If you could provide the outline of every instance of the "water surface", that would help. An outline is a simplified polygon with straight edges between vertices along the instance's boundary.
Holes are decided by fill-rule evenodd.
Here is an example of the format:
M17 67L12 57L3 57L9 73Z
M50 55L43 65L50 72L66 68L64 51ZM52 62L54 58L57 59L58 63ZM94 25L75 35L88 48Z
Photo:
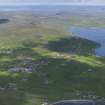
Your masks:
M77 27L73 27L71 30L74 36L75 36L86 39L96 42L100 44L100 47L96 48L95 50L95 54L98 56L105 56L105 29L95 28L93 27L89 28Z
M96 13L105 12L105 6L91 6L77 5L46 5L48 4L42 5L33 5L35 4L31 5L30 4L28 5L29 4L25 5L14 5L10 4L12 5L0 5L0 11L18 11L27 10L25 11L29 10L34 11L32 10L37 11L51 11L49 12L54 11L67 11L65 12L70 11L75 12L73 11L77 12L76 11L80 12L81 11L83 13L87 13L90 12L88 13L93 12L91 13L96 12L94 13L98 12Z

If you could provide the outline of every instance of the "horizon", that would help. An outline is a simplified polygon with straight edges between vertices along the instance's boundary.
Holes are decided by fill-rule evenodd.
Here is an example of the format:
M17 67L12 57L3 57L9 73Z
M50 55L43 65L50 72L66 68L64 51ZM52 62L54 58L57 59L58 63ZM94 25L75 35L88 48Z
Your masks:
M105 6L105 4L88 4L90 3L87 4L82 3L84 4L81 3L51 3L53 4L49 3L6 3L8 4L1 3L0 6L49 6L47 5L52 6Z

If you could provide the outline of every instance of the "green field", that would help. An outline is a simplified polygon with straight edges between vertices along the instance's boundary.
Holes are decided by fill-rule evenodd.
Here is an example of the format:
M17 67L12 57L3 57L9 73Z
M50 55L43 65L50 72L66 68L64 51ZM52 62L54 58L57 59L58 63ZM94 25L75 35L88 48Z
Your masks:
M7 23L0 25L0 105L44 105L45 102L49 103L64 99L92 99L97 101L97 103L101 101L101 104L104 105L105 89L105 57L95 57L94 52L95 48L99 46L97 43L87 40L73 37L71 32L68 31L69 28L73 26L81 26L88 27L86 26L101 27L105 28L105 24L102 23L102 19L105 16L101 15L96 17L96 15L90 16L92 18L87 18L83 15L79 16L76 14L71 16L71 13L65 14L59 16L49 13L49 19L47 15L41 14L39 15L34 13L14 12L9 12L8 14L5 12L2 14L4 18L8 18L10 21Z

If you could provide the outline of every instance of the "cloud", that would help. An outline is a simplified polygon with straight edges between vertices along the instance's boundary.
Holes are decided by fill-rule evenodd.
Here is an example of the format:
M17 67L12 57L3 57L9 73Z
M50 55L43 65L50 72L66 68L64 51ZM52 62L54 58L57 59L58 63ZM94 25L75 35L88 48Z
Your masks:
M89 4L87 3L92 4L105 4L105 0L0 0L0 3L5 3L3 4L12 3L84 3L85 5L85 3Z

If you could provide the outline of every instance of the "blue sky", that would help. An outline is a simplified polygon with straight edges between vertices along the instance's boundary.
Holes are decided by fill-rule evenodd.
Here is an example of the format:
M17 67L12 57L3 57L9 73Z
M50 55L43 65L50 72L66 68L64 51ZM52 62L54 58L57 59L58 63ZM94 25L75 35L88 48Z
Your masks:
M10 3L15 4L26 4L28 3L33 4L86 4L95 5L99 5L97 4L101 5L105 4L105 0L0 0L0 4L12 4Z

